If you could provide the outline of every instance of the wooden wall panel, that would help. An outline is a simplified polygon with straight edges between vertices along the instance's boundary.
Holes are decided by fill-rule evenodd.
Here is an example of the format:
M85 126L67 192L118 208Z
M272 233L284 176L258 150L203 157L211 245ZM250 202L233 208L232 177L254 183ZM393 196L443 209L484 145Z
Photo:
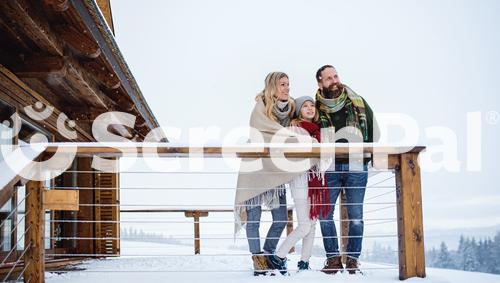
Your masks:
M115 173L96 173L96 179L95 202L96 206L95 217L96 221L104 221L96 223L96 238L114 238L112 239L106 239L96 240L96 250L97 254L115 255L119 255L120 251L120 243L119 239L120 235L120 227L119 222L120 218L119 195L119 174ZM109 191L105 189L109 187Z

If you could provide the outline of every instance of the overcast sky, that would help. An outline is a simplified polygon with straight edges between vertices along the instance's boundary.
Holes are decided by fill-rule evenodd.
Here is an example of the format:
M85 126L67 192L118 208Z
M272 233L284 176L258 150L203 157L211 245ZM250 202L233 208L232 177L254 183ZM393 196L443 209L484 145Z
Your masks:
M220 127L224 133L237 126L247 126L256 93L262 89L264 77L271 71L283 71L290 75L291 96L313 95L317 87L314 75L319 66L326 64L335 65L342 80L367 100L378 116L387 113L403 113L418 121L419 144L428 146L439 145L443 142L426 134L428 127L447 127L457 135L459 172L450 173L445 170L423 173L424 214L426 228L487 226L500 224L500 188L498 176L500 125L488 122L488 115L498 115L500 104L498 85L500 70L500 1L488 0L473 1L445 0L403 1L399 0L357 1L241 1L227 0L197 1L154 1L114 0L112 6L117 41L153 112L162 126L171 126L183 129L185 141L190 127ZM480 111L481 117L482 171L466 172L467 113ZM211 198L232 203L232 193ZM174 185L180 179L163 176L161 180ZM220 181L229 185L236 179L232 176ZM122 186L138 181L124 177ZM133 196L123 193L124 202ZM442 155L435 155L434 160L442 160Z

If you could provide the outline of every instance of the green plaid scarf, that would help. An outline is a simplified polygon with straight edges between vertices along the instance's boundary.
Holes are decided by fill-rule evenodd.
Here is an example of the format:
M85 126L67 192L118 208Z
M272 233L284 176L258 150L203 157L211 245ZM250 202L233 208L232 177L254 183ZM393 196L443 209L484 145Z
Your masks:
M347 113L346 126L351 126L360 130L363 136L363 140L368 140L368 128L364 102L361 96L357 95L352 89L344 85L343 91L339 97L332 99L328 99L323 96L321 89L318 89L316 96L316 100L319 106L320 124L322 128L334 127L330 115L344 108L347 108Z

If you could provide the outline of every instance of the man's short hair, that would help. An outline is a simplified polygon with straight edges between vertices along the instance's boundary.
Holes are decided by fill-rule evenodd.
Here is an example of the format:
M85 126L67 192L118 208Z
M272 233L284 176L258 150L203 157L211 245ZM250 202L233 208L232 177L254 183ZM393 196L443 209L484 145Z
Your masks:
M321 78L321 74L323 70L324 71L327 68L331 68L335 69L335 67L331 65L325 65L321 67L317 70L316 74L316 78L317 82L320 82Z

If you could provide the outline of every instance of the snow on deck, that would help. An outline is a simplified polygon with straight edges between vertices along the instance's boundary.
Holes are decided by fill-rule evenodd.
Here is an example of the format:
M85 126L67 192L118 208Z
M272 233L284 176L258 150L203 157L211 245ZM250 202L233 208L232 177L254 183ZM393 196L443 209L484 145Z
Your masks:
M77 267L86 269L82 271L72 271L60 274L46 272L46 282L53 282L94 283L105 282L166 282L202 282L206 283L235 282L241 283L252 282L332 282L332 278L337 282L365 282L370 283L393 282L399 282L397 266L377 264L362 262L361 268L365 275L351 275L347 274L327 275L317 271L309 271L298 273L292 270L290 276L256 277L252 275L250 255L245 251L237 249L203 248L202 255L191 255L193 246L188 246L126 241L122 241L122 256L118 258L88 261ZM500 282L500 276L488 274L429 268L425 279L413 278L403 282L439 283ZM310 259L312 269L322 269L324 258L314 257ZM296 269L298 255L292 254L288 263L290 269ZM222 253L226 256L215 256Z

